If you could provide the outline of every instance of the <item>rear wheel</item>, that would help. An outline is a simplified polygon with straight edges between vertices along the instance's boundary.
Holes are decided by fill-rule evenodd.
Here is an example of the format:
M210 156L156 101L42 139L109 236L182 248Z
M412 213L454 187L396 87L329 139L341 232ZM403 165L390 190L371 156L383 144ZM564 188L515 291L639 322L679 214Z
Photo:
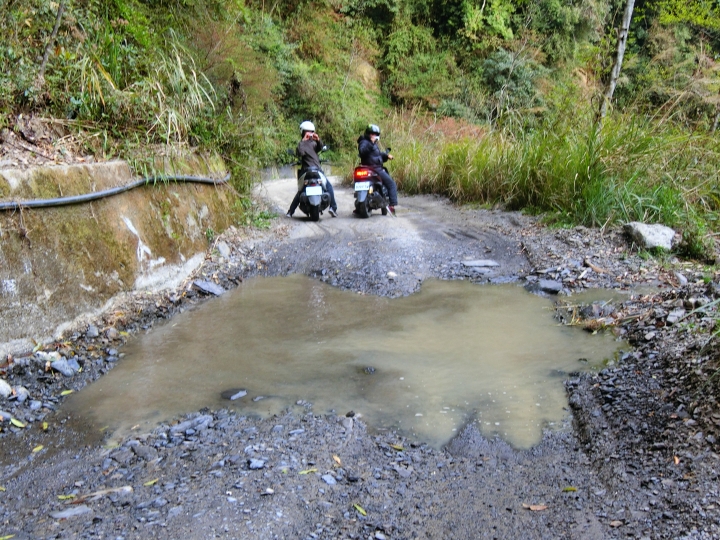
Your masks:
M310 210L309 216L311 221L315 221L315 222L319 221L320 217L320 210L319 206L311 206L309 210Z
M369 213L367 205L367 201L362 201L364 202L356 202L356 205L357 215L362 218L367 218L369 217Z
M384 206L381 210L381 214L384 216L386 216L388 214L388 210L386 206Z

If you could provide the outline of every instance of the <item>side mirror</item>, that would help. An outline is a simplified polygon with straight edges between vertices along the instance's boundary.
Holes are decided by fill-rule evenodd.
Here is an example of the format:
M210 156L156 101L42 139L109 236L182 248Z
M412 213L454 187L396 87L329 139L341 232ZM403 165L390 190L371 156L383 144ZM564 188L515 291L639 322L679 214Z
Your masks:
M389 147L386 148L387 153L390 153L391 152L391 148Z
M327 145L324 145L320 151L320 152L324 152L328 150L328 149Z
M286 152L288 155L293 156L295 155L294 151L291 149L287 149Z

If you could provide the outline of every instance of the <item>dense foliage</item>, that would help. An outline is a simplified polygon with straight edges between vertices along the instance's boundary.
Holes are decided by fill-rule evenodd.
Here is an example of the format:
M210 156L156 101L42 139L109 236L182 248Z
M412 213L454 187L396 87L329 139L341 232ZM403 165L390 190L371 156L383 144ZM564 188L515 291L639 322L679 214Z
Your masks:
M128 156L149 145L196 146L220 153L232 167L237 187L248 186L258 168L276 161L296 141L298 122L311 118L335 153L351 157L356 136L370 120L387 128L398 158L398 175L405 190L442 192L460 201L503 204L546 212L562 221L599 225L625 219L661 220L684 230L686 252L698 256L710 254L720 191L715 131L720 120L720 83L717 60L720 49L720 9L714 0L638 0L611 115L602 126L596 125L594 112L612 65L624 0L280 0L271 4L260 0L6 0L0 4L0 107L2 126L11 128L18 113L55 117L97 154Z

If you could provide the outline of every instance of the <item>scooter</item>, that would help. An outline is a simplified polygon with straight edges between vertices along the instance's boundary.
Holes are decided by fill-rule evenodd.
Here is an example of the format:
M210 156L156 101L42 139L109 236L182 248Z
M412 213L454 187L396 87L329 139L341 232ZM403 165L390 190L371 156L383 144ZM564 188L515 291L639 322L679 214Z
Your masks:
M389 199L387 190L377 172L373 168L363 165L355 167L353 174L355 205L355 214L362 218L368 218L373 210L380 210L383 216L388 214ZM390 147L386 150L390 153Z
M330 206L330 195L327 191L325 185L326 178L321 168L312 167L304 171L301 176L299 168L297 172L298 176L298 191L301 191L300 199L298 208L309 217L311 221L319 221L321 213ZM301 162L295 162L290 165L296 166L300 166ZM324 146L320 152L327 150L327 146ZM289 154L294 155L293 150L288 150Z

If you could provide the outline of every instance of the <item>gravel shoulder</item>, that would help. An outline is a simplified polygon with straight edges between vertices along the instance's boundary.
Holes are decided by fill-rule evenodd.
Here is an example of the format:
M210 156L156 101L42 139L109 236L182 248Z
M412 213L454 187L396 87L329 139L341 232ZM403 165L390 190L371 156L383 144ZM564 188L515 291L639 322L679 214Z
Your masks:
M2 463L0 471L1 535L20 538L516 538L521 530L523 538L720 538L718 463L717 355L706 339L715 319L714 301L720 294L715 274L695 264L641 257L619 230L550 229L522 214L457 207L434 197L402 197L398 217L352 218L352 192L337 185L340 218L323 217L319 224L279 217L268 231L231 229L217 239L202 268L180 288L153 294L139 292L119 297L105 316L50 347L11 359L1 370L13 393L0 399ZM471 423L446 447L438 450L391 432L370 433L358 414L319 415L303 400L279 416L263 420L245 417L229 410L200 410L109 446L104 434L90 431L76 418L67 418L60 407L68 390L79 391L122 361L122 346L126 338L203 301L215 287L230 289L248 277L285 275L299 272L344 289L393 297L415 293L426 278L463 279L479 283L516 281L538 290L551 286L560 289L558 319L596 331L614 331L634 346L618 363L593 374L572 374L567 382L570 415L565 430L550 432L531 450L517 451L500 440L486 440ZM257 196L282 215L293 194L294 180L279 180L261 185ZM626 292L611 304L577 305L572 294L597 288ZM500 264L492 268L471 264L488 258Z

